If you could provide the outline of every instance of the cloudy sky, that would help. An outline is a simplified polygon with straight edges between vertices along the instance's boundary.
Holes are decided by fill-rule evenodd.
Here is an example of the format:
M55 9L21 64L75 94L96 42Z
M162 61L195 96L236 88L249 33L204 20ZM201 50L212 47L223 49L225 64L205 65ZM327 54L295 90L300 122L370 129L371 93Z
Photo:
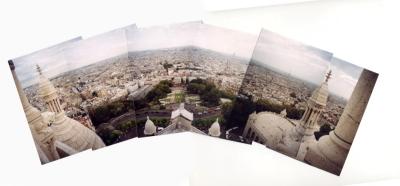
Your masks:
M345 61L334 57L331 62L331 66L330 67L332 71L332 77L329 81L329 89L346 98L350 97L358 80L363 68L357 66Z
M329 91L345 98L349 98L362 69L344 61L334 58L332 61L332 53L306 45L301 43L284 37L272 32L266 30L262 30L255 48L252 58L261 63L283 72L289 73L293 76L319 85L324 79L326 72L330 69L332 70L333 76L329 82Z
M36 70L36 63L42 68L42 70L46 75L51 76L57 75L59 72L68 67L67 62L64 57L63 53L64 49L77 42L81 40L81 36L76 38L72 39L41 50L13 59L14 63L16 67L16 73L23 87L26 87L31 85L37 83L38 79L38 74Z

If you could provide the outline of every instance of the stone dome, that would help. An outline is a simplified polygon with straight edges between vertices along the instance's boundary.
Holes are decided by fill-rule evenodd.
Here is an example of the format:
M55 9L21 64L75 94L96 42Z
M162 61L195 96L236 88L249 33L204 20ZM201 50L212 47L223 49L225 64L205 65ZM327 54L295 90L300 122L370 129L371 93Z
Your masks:
M55 118L56 114L53 112L46 111L46 112L41 113L43 120L43 122L49 126L50 126L55 122Z
M145 124L144 134L147 135L152 135L156 133L157 129L157 128L154 124L147 115L147 120Z
M268 139L264 141L266 141L266 145L269 147L274 149L279 142L283 137L285 133L289 132L293 127L294 129L295 124L286 118L283 117L278 114L272 112L264 111L266 112L261 112L256 114L253 121L252 125L252 129L257 131L257 133L264 139Z
M214 123L213 123L209 129L209 134L210 136L219 137L221 134L220 129L220 125L218 121L218 117Z
M72 148L77 151L83 151L89 149L98 149L104 147L105 145L100 137L96 133L84 126L79 122L68 117L64 115L61 115L62 118L57 118L51 127L53 129L54 137L57 140L64 143Z

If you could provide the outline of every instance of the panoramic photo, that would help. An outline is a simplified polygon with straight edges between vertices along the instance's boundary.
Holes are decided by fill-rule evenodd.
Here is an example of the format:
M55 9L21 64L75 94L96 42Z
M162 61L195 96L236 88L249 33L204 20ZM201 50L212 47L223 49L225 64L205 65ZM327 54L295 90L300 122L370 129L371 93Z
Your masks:
M135 24L124 28L118 29L83 40L79 37L59 44L9 61L10 66L26 117L42 164L47 163L89 149L95 150L118 142L137 137L133 101L127 100L133 86L128 60L126 37L125 33L127 28L136 28Z
M266 147L334 174L339 175L341 171L375 83L377 78L378 74L351 64L338 58L332 57L332 53L318 49L284 37L266 30L262 30L237 98L229 119L231 125L241 129L243 138L265 145Z
M242 138L229 132L237 128L227 128L225 117L231 107L239 89L258 36L217 27L199 22L187 22L175 24L136 29L127 33L129 60L136 69L134 77L140 84L138 93L130 97L134 100L139 137L161 135L188 131L204 135L244 142Z

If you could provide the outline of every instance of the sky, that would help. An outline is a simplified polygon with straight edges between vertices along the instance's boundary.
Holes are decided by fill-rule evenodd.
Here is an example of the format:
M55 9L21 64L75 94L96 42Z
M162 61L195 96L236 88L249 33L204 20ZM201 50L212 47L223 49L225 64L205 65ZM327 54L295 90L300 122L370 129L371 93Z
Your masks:
M331 61L331 65L330 67L332 71L332 77L329 81L329 89L332 90L336 90L337 93L343 97L348 99L353 91L356 84L363 69L363 68L357 66L343 60L334 57Z
M329 90L330 92L348 99L357 81L362 69L349 63L339 59L333 58L333 54L329 52L310 46L301 43L284 37L272 32L263 29L261 32L254 51L252 59L275 69L288 73L293 76L303 80L317 84L319 84L323 81L328 70L331 69L333 75L328 84Z

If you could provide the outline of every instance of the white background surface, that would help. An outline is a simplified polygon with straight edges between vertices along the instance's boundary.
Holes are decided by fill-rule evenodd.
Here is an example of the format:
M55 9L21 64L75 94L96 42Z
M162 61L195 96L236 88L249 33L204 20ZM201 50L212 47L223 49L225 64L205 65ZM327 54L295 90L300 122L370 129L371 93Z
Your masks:
M1 1L0 8L0 22L1 26L0 39L0 111L1 115L0 152L0 185L150 185L296 185L342 185L372 182L365 185L399 185L400 176L400 123L397 118L399 107L399 47L398 8L396 1L316 1L297 4L217 12L208 12L212 10L216 10L274 4L278 1L262 1L246 3L235 1L229 5L224 1L202 1L186 0L158 1L154 0L138 1L122 1L114 0L110 2L96 1L14 1ZM42 166L40 165L35 149L7 62L8 59L20 56L80 35L86 38L93 35L134 23L140 26L201 19L208 23L236 29L256 34L262 27L317 47L333 52L335 56L372 70L380 74L369 104L340 178L282 155L256 144L251 146L188 133L150 138L135 139L93 152L88 151Z

